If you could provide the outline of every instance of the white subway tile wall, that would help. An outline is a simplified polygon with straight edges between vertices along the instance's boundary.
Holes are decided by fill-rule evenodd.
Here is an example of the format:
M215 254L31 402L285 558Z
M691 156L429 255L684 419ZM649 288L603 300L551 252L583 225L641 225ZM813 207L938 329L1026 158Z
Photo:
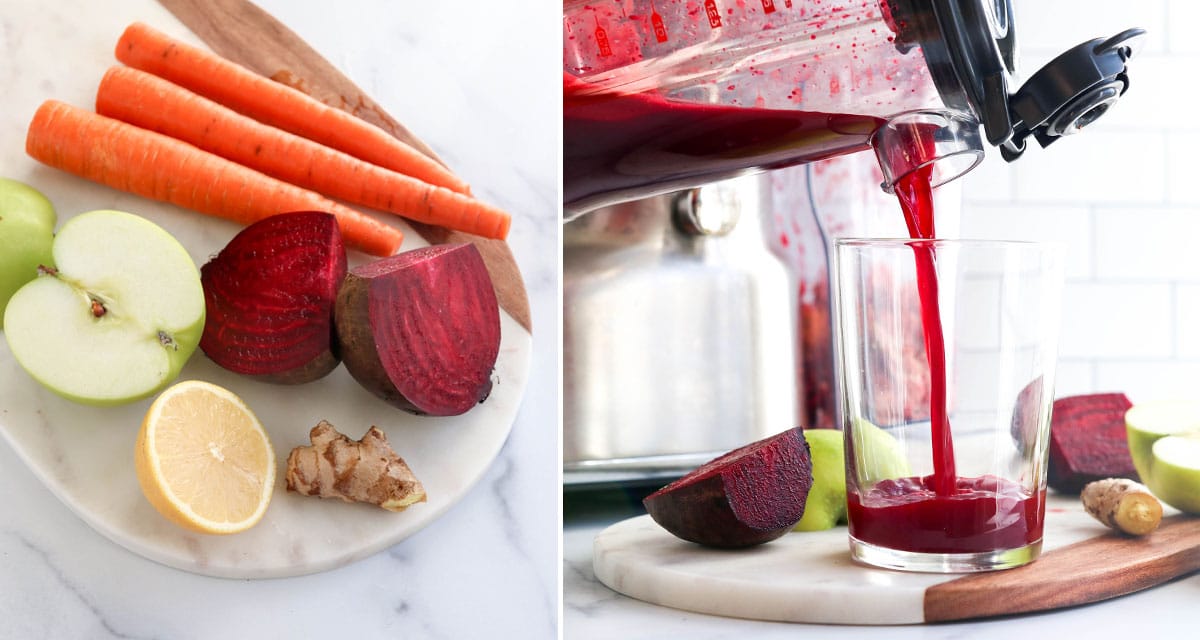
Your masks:
M1200 39L1197 39L1194 27L1196 20L1200 20L1200 4L1192 0L1171 0L1166 5L1171 19L1167 21L1164 42L1169 45L1168 51L1179 53L1200 53Z
M1044 150L1033 144L1024 157L1009 165L992 152L982 166L964 178L961 235L968 237L1054 240L1066 245L1066 286L1056 388L1056 396L1103 391L1124 391L1135 401L1200 394L1200 171L1200 118L1194 116L1200 95L1195 69L1200 68L1200 40L1194 27L1200 19L1200 3L1193 0L1013 0L1022 78L1026 77L1063 50L1090 38L1111 35L1128 27L1146 28L1149 38L1130 64L1131 86L1127 95L1093 126Z
M1168 187L1167 202L1172 205L1182 205L1187 204L1200 205L1200 181L1195 173L1198 165L1197 151L1200 147L1200 132L1183 129L1190 123L1184 123L1170 133L1167 143L1167 183ZM1173 105L1164 108L1174 108L1181 111L1183 105ZM1191 55L1196 61L1200 61L1200 55Z
M1174 319L1175 325L1178 329L1178 343L1176 352L1181 359L1188 360L1200 361L1200 283L1181 283L1176 286L1176 311Z

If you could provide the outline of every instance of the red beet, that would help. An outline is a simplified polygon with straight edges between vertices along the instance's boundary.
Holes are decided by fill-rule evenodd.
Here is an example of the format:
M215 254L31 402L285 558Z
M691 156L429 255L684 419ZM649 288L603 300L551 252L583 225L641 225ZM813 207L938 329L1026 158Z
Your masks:
M1059 492L1078 494L1088 482L1111 477L1139 479L1128 448L1124 414L1133 405L1124 393L1104 393L1060 398L1054 402L1049 449L1048 484Z
M643 502L647 511L658 524L677 537L703 545L728 548L746 547L770 541L782 536L802 518L812 479L810 452L801 428L797 427L732 451L703 465L687 475L646 497Z
M458 415L487 398L492 385L490 376L499 352L500 334L499 311L493 287L480 253L472 243L451 245L436 245L402 253L352 270L346 277L336 303L335 324L344 362L351 375L370 391L398 407L414 413L438 416Z
M298 212L275 215L250 225L237 234L220 253L201 268L201 279L206 299L206 321L199 347L222 368L271 382L293 385L317 379L331 372L339 362L334 341L333 312L337 291L347 271L346 254L335 216L322 212Z

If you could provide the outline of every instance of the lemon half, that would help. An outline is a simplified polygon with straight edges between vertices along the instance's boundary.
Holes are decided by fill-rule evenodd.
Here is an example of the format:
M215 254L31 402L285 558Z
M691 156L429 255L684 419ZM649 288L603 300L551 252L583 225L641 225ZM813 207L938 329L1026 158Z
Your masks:
M162 515L184 528L202 533L229 534L246 530L258 523L267 509L275 484L275 455L265 430L255 415L238 396L226 389L203 381L189 380L171 386L156 398L147 412L137 439L135 454L136 473L144 495Z

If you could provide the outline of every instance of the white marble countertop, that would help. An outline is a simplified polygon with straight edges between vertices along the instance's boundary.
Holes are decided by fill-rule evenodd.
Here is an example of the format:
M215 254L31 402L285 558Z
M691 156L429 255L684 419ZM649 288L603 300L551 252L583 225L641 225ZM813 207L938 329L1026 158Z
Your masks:
M546 0L530 3L396 3L385 0L357 0L333 5L317 0L259 0L259 4L292 28L431 146L472 185L476 193L515 214L510 241L529 293L534 327L532 369L517 420L500 455L466 497L436 522L390 549L340 569L305 577L249 581L202 577L157 564L127 551L94 531L46 490L6 444L0 446L0 638L420 637L424 638L555 637L558 617L557 542L559 529L558 440L557 434L558 256L557 168L561 98L556 79L560 44L556 8ZM20 17L0 10L0 52L7 38L34 37L20 32Z
M634 513L631 508L610 506L579 516L566 516L563 540L563 636L572 640L615 638L630 640L656 638L687 638L691 640L734 638L796 638L801 637L903 640L907 638L934 639L1011 640L1015 638L1086 638L1090 640L1133 637L1146 638L1179 638L1195 636L1194 604L1200 596L1200 573L1143 591L1103 602L1050 612L970 622L901 626L816 625L753 621L707 615L653 605L616 593L597 580L592 571L592 545L595 535L614 522Z

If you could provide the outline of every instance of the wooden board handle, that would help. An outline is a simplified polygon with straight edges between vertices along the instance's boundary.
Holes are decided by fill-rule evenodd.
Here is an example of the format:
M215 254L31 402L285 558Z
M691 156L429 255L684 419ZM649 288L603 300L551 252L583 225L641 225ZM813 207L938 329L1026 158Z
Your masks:
M967 576L931 587L925 591L924 616L927 623L1033 612L1100 601L1156 585L1200 569L1200 518L1177 515L1166 518L1156 531L1142 538L1125 537L1116 533L1084 541L1046 553L1033 563L1015 569Z

